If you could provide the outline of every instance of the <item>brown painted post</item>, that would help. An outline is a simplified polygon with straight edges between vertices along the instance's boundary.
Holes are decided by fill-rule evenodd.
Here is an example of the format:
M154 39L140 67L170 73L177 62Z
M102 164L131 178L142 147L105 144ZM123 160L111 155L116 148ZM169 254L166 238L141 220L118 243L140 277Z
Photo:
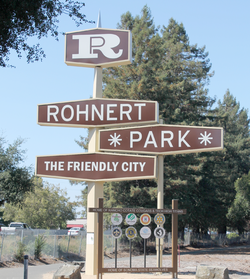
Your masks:
M102 275L103 259L103 212L98 212L98 231L97 229L98 235L98 243L97 268L97 279L102 279ZM103 208L103 198L99 198L99 208Z
M178 240L178 213L173 213L172 216L172 265L173 267L172 278L178 278L178 266L177 262L178 256L177 252ZM172 208L173 210L177 210L178 208L178 200L172 200Z

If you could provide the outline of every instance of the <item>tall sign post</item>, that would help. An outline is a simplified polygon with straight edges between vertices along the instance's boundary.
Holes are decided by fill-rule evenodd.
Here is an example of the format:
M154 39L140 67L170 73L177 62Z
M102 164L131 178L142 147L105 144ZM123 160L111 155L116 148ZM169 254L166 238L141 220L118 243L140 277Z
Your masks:
M93 98L89 100L72 101L61 103L44 104L38 105L37 121L39 125L56 126L84 127L89 128L89 136L88 153L76 154L37 156L35 173L37 176L78 180L88 182L88 191L87 208L95 208L99 207L99 200L103 198L103 181L114 181L144 179L157 179L158 185L157 210L167 212L163 205L164 181L164 155L220 150L223 149L223 128L165 125L154 125L159 122L159 110L157 102L128 100L102 99L102 68L112 66L131 64L132 58L132 49L131 32L127 30L102 29L99 15L97 28L66 33L65 38L65 63L71 66L90 67L94 68ZM103 258L103 252L102 241L98 240L97 230L98 226L98 218L94 211L87 211L87 233L85 275L98 275L97 255ZM178 222L176 212L178 208L178 201L173 201L173 213L172 217L173 243L173 278L177 278L177 250ZM158 267L162 267L162 241L160 240L161 245L157 252ZM110 126L129 126L130 124L137 127L107 129L103 130L99 128ZM107 153L108 151L115 152L135 153L135 155ZM158 172L156 168L156 157L151 155L158 155ZM152 156L139 156L140 153L149 154ZM164 228L156 228L161 232ZM150 124L150 126L136 126Z
M86 261L85 270L87 275L95 275L97 271L98 266L97 265L97 261L96 256L98 253L98 240L96 232L98 224L97 215L87 211L87 230L86 253ZM99 198L103 198L103 182L88 182L88 189L87 208L92 207L97 207L99 200ZM93 94L93 99L98 98L102 98L102 67L95 67L94 77ZM89 139L88 152L96 152L98 144L98 128L90 128L89 131Z
M95 67L94 77L93 94L93 99L102 98L102 67L122 65L123 64L131 64L131 35L130 31L124 30L114 30L102 29L101 26L100 13L99 15L97 28L88 30L66 33L65 42L65 62L67 65L88 67ZM97 228L97 215L88 211L87 216L87 236L86 259L86 275L93 275L97 274L97 261L98 247ZM87 207L97 207L99 199L103 197L103 182L98 182L88 182L88 194ZM88 152L97 152L98 148L98 132L99 128L89 128L89 141Z

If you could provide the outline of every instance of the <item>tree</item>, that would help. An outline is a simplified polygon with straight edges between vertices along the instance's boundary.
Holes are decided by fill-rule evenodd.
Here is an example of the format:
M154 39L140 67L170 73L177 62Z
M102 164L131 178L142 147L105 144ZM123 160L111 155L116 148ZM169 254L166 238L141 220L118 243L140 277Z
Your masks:
M210 126L214 126L223 127L224 135L224 149L219 152L200 153L199 156L202 161L201 178L198 187L200 195L196 201L196 204L200 207L200 211L204 218L203 218L207 225L218 229L218 233L226 233L226 227L230 225L227 215L228 211L232 204L235 198L235 189L234 184L236 180L249 172L250 166L250 144L249 121L247 110L243 108L240 108L240 105L228 90L224 96L223 101L219 101L215 111L213 121L208 122ZM193 219L193 224L197 222Z
M66 197L67 195L66 191L61 190L60 188L50 184L42 182L40 178L33 182L36 184L34 192L30 192L26 193L22 205L18 204L17 205L5 204L4 209L3 219L6 221L16 221L28 223L32 228L51 229L66 228L66 221L71 220L75 218L75 204L68 201L70 199ZM41 182L43 186L41 188Z
M23 162L23 158L26 151L21 150L21 146L24 140L20 139L16 140L13 144L9 144L6 148L6 144L3 138L0 138L0 205L2 205L6 202L14 204L21 203L24 197L24 194L28 191L32 191L33 187L29 168L19 166Z
M163 28L159 34L159 27L155 29L149 8L145 6L142 10L142 16L133 18L129 12L121 16L121 23L117 27L132 30L132 65L105 69L103 78L104 82L104 96L111 98L146 100L158 101L159 105L160 116L166 124L201 125L205 123L215 99L208 96L208 92L205 87L213 75L210 62L205 47L200 48L195 45L191 45L183 24L178 24L174 19L170 19L168 26ZM200 213L200 208L197 208L192 196L197 190L201 176L201 161L196 154L177 155L165 156L165 179L164 183L165 189L165 207L171 207L171 198L179 198L179 207L188 209L189 214L180 218L182 223L182 228L193 219L201 218ZM131 205L156 207L156 183L152 181L139 181L123 182L117 186L113 185L111 193L107 193L107 202L112 201L112 205L119 205L119 199Z
M235 185L236 195L233 203L229 209L227 216L228 220L229 218L229 223L232 228L237 229L240 234L243 233L246 228L247 224L250 219L250 172L246 175L244 175L236 180Z
M0 66L5 67L7 66L6 62L8 61L11 50L13 50L18 54L18 58L22 56L22 52L26 52L27 63L37 61L45 57L45 54L39 44L31 46L27 42L29 37L35 36L39 39L46 37L50 34L57 39L59 34L58 29L59 16L65 14L72 18L78 26L84 22L93 22L87 20L85 15L79 11L86 5L78 1L70 0L21 0L23 1L15 0L1 0L0 17L1 18L0 25Z

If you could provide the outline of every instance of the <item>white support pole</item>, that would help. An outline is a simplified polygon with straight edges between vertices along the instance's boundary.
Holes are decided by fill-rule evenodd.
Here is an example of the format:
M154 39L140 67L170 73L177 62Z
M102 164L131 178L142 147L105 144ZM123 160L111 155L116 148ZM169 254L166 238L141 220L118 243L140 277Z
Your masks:
M87 235L86 254L85 275L96 275L97 273L98 238L97 229L97 214L91 213L87 211ZM88 191L87 208L93 207L98 208L99 198L103 198L103 182L92 182L88 184ZM94 77L93 94L93 98L102 98L102 67L96 67L95 70ZM98 128L90 128L89 131L89 141L88 152L98 152Z

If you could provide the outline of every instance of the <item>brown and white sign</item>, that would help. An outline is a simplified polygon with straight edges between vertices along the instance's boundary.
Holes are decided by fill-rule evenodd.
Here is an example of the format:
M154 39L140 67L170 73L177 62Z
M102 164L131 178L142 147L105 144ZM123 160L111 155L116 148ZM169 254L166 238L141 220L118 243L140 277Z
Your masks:
M39 156L36 157L36 175L43 177L59 178L86 181L115 181L141 179L152 179L156 177L156 157L148 156L123 155L104 153L84 153L82 154L71 154L61 155Z
M43 104L38 105L38 117L37 121L39 125L54 126L86 127L97 127L127 125L134 125L152 123L158 123L159 119L158 118L159 112L158 107L158 103L153 101L136 101L130 100L108 99L103 99L92 99L57 103Z
M97 28L79 31L69 32L65 34L65 63L71 66L94 67L98 66L103 67L107 67L121 65L131 64L132 58L132 36L130 30L120 30Z
M172 125L154 125L152 126L144 126L133 128L126 128L114 129L100 130L99 151L106 151L129 152L151 154L160 154L164 155L180 153L184 153L199 152L220 150L223 149L223 129L215 127L178 126Z

